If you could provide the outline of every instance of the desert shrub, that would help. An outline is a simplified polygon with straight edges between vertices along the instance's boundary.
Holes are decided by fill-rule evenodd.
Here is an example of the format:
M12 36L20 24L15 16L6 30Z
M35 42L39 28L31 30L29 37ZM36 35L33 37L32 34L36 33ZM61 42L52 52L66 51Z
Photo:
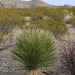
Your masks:
M73 43L69 43L69 45L63 48L62 47L62 52L60 54L60 59L61 65L60 66L61 72L62 72L67 75L75 75L75 42L71 42Z
M55 44L52 38L51 37L49 32L43 30L35 29L37 30L33 29L29 29L24 31L17 37L16 42L16 43L13 50L11 52L14 54L13 57L14 60L19 62L23 64L23 66L21 68L28 71L29 74L27 75L38 75L42 74L42 72L38 70L38 69L42 67L46 67L54 65L54 64L56 61L57 56L56 58L55 53L54 51L56 50Z
M1 31L0 34L0 45L4 40L3 35L4 37L4 35Z
M34 28L34 25L36 27L50 31L50 32L56 36L61 36L66 33L68 33L68 27L67 27L65 22L61 21L56 21L48 19L49 20L41 20L31 21L31 26L32 24Z
M57 35L60 36L67 32L68 30L67 26L65 25L67 24L62 21L64 18L64 14L66 14L62 11L65 9L67 9L70 13L72 10L74 14L74 8L73 10L74 7L71 8L63 7L54 8L50 9L46 7L38 7L33 10L27 9L29 8L17 9L14 8L10 9L0 9L0 31L4 33L6 32L7 33L16 26L20 27L24 27L22 26L24 25L26 21L25 20L26 15L27 16L31 17L31 22L32 20L31 24L32 23L34 27L38 27L43 29L48 30L51 32L53 33L51 34L55 34L56 37ZM44 15L45 16L49 19L43 20L43 19ZM74 25L74 20L73 22L73 27Z
M52 19L55 20L61 21L64 17L64 13L62 11L64 10L61 8L53 8L51 9L47 7L38 7L34 10L38 11L42 11L43 12L45 16L47 16Z
M72 18L68 20L68 23L73 25L71 26L74 27L75 27L75 18Z
M43 19L44 15L43 12L37 11L35 12L34 10L34 12L31 17L32 17L32 20Z
M19 15L23 17L24 15L24 17L27 16L31 16L32 12L32 11L27 8L22 8L24 9L18 9L17 12Z
M0 7L1 9L4 8L4 4L0 2Z
M18 14L17 15L16 9L8 9L0 11L1 12L0 17L0 31L4 33L8 33L10 31L16 26L22 27L23 25L24 23L25 25L25 19L23 18Z

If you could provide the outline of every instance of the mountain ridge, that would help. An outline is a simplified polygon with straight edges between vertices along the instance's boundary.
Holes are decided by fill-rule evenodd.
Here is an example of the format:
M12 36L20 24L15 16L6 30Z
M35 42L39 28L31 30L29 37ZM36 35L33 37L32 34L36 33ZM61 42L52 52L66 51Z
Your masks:
M1 3L3 3L5 8L30 8L35 6L36 7L40 6L41 7L47 7L52 8L56 8L56 6L52 5L50 5L41 0L37 0L27 1L15 0L0 0Z

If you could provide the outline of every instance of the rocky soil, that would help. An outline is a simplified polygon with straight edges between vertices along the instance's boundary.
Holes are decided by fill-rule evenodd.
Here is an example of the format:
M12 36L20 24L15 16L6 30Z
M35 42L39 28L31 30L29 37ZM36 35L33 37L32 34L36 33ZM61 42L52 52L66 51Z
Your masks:
M9 66L15 64L13 60L11 58L11 54L12 56L11 51L13 48L14 47L10 47L1 51L0 52L0 71L6 71L4 72L8 71L9 68L6 69L5 66ZM67 35L64 36L60 38L62 39L56 39L56 44L59 44L56 46L60 47L58 48L60 51L61 47L60 49L61 45L64 46L66 46L68 43L68 41L72 41L75 42L75 28L71 28L73 27L69 24L67 25L69 28L69 33L71 34ZM12 34L14 34L14 38L15 40L15 36L19 34L17 33L21 33L21 29L20 28L16 28L12 30ZM59 51L56 52L59 53ZM16 64L17 64L17 63L16 62ZM4 66L4 67L3 68L3 66Z

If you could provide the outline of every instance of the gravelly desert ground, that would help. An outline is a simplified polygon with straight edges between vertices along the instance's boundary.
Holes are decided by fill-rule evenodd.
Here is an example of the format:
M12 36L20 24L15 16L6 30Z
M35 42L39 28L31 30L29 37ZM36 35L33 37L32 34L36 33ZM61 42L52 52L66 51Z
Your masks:
M7 66L13 64L14 62L11 58L11 53L12 47L9 48L1 51L0 52L0 72L2 71L6 71L5 72L9 69L6 70L3 66ZM70 38L70 40L75 42L75 28L72 28L71 25L66 25L69 27L69 31L70 35L68 36L69 35L65 35L62 39L66 40L66 43L65 40L62 44L62 42L58 42L57 40L59 47L60 45L60 44L64 46L67 44L67 40L68 42ZM0 75L4 75L6 74L2 74L0 73ZM11 75L11 74L10 73L10 75ZM12 75L13 75L13 74L12 73ZM19 74L18 73L18 75L19 75Z

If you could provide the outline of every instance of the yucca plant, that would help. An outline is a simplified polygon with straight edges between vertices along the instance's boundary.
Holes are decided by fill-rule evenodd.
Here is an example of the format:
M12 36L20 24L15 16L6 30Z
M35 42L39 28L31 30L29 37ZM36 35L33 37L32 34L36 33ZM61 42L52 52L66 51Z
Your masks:
M43 74L40 70L39 72L39 68L44 67L46 67L54 65L54 64L56 61L57 56L56 58L55 53L54 51L56 50L55 44L49 33L49 32L43 30L35 29L37 30L33 29L28 29L27 31L23 31L16 39L16 43L13 50L11 52L16 55L14 59L13 57L13 59L23 64L25 66L21 67L29 72L26 74L31 75L43 75Z

